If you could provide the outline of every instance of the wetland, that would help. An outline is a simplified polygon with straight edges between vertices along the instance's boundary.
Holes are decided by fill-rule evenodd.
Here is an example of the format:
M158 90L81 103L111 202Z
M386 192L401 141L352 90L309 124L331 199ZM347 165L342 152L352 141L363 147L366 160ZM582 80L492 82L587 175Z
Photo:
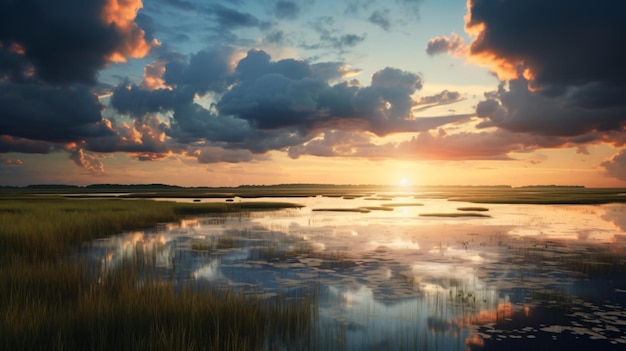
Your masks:
M623 189L469 187L465 188L393 189L366 187L260 188L201 191L117 192L85 194L14 194L1 201L0 222L3 243L0 275L3 313L0 320L4 346L14 349L34 349L53 340L57 349L130 349L142 346L158 349L179 349L438 350L607 349L622 349L626 343L626 202Z

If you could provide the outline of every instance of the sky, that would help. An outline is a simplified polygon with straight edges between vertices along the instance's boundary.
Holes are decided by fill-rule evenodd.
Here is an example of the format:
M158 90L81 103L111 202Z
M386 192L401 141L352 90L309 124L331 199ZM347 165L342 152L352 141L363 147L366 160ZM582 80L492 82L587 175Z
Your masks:
M235 186L245 184L318 183L414 185L582 185L590 187L626 187L626 13L626 2L611 0L301 0L0 0L0 185L22 186L30 184L161 183L185 186Z

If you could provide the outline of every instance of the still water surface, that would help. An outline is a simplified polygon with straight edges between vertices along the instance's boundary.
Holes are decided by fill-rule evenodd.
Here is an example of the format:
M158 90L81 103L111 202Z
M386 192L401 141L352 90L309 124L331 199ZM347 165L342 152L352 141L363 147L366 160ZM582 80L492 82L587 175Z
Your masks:
M300 203L304 208L197 218L160 226L154 230L130 232L92 243L88 252L89 261L103 269L115 267L122 259L149 252L163 276L182 284L193 283L226 286L267 298L296 298L315 293L317 314L316 329L310 348L323 350L400 349L438 350L619 349L626 349L626 204L590 205L479 205L488 211L473 211L489 217L427 217L422 214L468 213L457 208L478 205L439 199L417 199L412 196L396 196L391 199L346 199L317 196L308 198L234 199L238 201L278 201ZM313 211L332 208L353 209L367 206L371 212ZM225 199L202 199L221 202Z

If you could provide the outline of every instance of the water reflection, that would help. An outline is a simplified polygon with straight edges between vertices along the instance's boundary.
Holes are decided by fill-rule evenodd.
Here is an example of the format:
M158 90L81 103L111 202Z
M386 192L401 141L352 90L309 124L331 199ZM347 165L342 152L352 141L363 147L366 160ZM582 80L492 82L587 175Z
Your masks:
M625 205L570 206L526 205L488 205L490 218L419 217L420 213L453 213L459 207L471 205L438 199L386 198L380 201L316 197L296 200L306 206L302 209L193 219L159 227L152 231L129 233L94 243L90 255L102 270L112 269L125 259L151 260L163 276L180 283L194 282L219 286L230 286L265 298L299 296L316 293L318 297L318 318L311 349L432 349L459 350L490 349L544 349L555 346L577 348L581 345L606 349L626 345L626 289L625 248ZM381 206L381 202L408 205L393 207L393 211L373 210L369 213L316 211L312 209L371 207ZM408 206L413 202L424 206Z

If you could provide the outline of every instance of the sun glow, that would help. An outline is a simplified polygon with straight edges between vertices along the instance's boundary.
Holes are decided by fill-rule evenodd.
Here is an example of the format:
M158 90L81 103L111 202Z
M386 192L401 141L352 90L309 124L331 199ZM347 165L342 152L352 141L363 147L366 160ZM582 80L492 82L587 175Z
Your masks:
M401 187L408 187L412 184L411 183L408 177L403 177L399 180L398 185Z

